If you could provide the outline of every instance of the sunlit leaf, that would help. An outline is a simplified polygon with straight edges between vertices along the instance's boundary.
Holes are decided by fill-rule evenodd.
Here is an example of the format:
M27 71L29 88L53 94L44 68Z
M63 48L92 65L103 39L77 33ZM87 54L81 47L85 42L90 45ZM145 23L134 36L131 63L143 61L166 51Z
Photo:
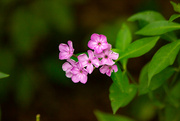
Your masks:
M136 34L143 35L159 35L164 34L171 31L175 30L180 29L180 24L172 22L166 21L157 21L152 23L151 23L146 26L138 31L137 30Z
M169 19L170 23L171 22L180 17L180 14L173 14Z
M148 37L137 40L130 44L124 52L119 54L119 56L118 60L119 60L123 58L129 58L138 57L146 53L154 47L159 38L158 36L154 37Z
M135 14L128 19L128 21L132 21L141 20L145 21L146 23L150 23L155 21L164 20L166 19L159 13L154 11L143 11L145 12L140 12L136 14Z
M154 76L151 80L151 82L149 86L148 83L148 65L150 64L146 64L143 68L140 74L139 91L139 95L145 94L149 92L150 91L152 91L160 87L166 80L172 76L175 71L173 68L169 67L168 67L159 73Z
M168 66L173 64L176 57L179 51L180 47L180 42L179 40L175 42L173 42L162 47L156 52L151 61L149 65L148 72L148 78L149 82L148 83L150 84L151 79L154 75L158 73L164 69Z
M174 11L179 12L180 14L180 4L178 3L177 5L175 2L171 1L170 2L173 7Z
M98 111L95 111L95 114L98 120L99 121L134 121L134 120L124 116L118 115L114 115L102 112Z
M136 86L132 84L127 87L125 91L122 91L119 86L114 83L111 85L109 92L110 91L109 97L111 102L111 105L113 112L114 115L120 107L123 107L130 103L130 102L134 97L136 94L137 90Z
M0 72L0 79L3 78L10 76L9 75L2 72Z
M129 82L127 78L126 77L126 73L121 71L120 65L117 63L116 64L118 68L118 71L116 72L112 72L111 77L114 83L118 86L119 86L119 87L122 91L123 92L126 90L129 85Z

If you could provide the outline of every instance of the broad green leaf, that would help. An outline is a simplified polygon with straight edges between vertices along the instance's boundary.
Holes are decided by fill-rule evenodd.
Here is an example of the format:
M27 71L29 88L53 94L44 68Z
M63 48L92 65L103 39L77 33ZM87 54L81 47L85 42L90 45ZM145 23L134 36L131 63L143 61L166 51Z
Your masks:
M179 51L180 47L180 42L179 40L175 42L173 42L162 47L156 52L151 61L149 65L148 72L148 77L149 85L151 80L151 79L154 75L158 73L164 69L168 66L173 64L176 57Z
M173 7L174 11L179 12L180 14L180 4L178 3L177 5L175 2L171 1L170 2Z
M98 111L96 111L94 112L98 120L99 121L135 121L127 117L119 115L114 115L102 112Z
M0 79L3 78L10 76L9 75L2 72L0 72Z
M167 105L165 108L165 121L179 121L180 119L180 114L179 116L180 112L180 107L178 108L176 108L170 105Z
M118 33L115 46L116 48L122 51L124 51L130 43L131 43L132 39L131 33L127 25L125 24L124 23ZM123 59L122 61L121 59L122 66L123 64L123 69L126 69L127 62L128 60L127 59Z
M129 85L129 81L126 77L126 73L121 71L120 65L117 63L116 64L118 68L118 71L116 72L112 72L111 77L113 81L121 90L123 92L126 90Z
M132 84L127 87L126 89L127 90L123 92L117 84L113 83L111 86L109 91L110 91L109 97L111 102L111 106L113 111L113 114L115 114L119 108L123 107L130 103L131 100L135 97L137 90L136 86Z
M158 88L168 79L172 76L175 71L173 68L169 67L168 67L161 72L157 74L153 77L149 86L148 85L148 68L149 64L146 64L143 68L140 74L140 78L139 81L140 79L139 90L139 95L145 94Z
M154 37L148 37L137 40L129 45L126 50L122 53L122 52L118 55L120 55L118 59L119 60L123 58L131 58L138 57L146 53L154 47L159 38L158 36Z
M171 22L180 17L180 14L173 14L169 19L170 23Z
M131 33L127 25L125 24L123 24L119 32L118 33L116 41L116 45L115 46L116 48L122 50L123 52L130 43L131 43L132 39Z
M158 21L151 23L146 26L138 31L137 30L136 34L143 35L149 35L147 36L152 35L159 35L164 34L171 31L175 30L180 29L180 24L172 22L166 21Z
M177 41L177 37L175 33L172 31L171 32L167 32L167 33L161 35L161 38L170 42Z
M177 61L180 68L180 52L177 57Z
M165 20L165 19L160 13L153 11L146 11L142 12L135 14L128 19L128 21L131 21L142 20L148 23L155 22L153 21Z

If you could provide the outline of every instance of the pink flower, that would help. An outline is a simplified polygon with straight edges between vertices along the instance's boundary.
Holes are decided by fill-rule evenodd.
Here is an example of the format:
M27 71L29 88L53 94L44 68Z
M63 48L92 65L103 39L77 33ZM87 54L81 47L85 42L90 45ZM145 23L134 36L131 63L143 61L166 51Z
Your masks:
M68 45L67 44L62 43L59 45L59 51L61 52L59 53L59 58L60 60L69 59L73 55L74 49L73 49L73 44L72 44L72 41L68 41ZM68 46L68 45L70 45Z
M80 82L84 84L87 82L87 75L88 73L79 62L78 64L77 62L76 66L74 66L71 70L72 74L73 74L71 78L74 83L76 83Z
M89 74L91 74L93 71L93 67L94 69L93 64L97 69L99 66L99 61L94 55L93 51L89 50L87 51L89 56L89 58L86 54L82 54L78 56L79 64L80 62L83 67L84 67L88 66L87 67L86 69Z
M114 60L118 59L119 55L119 54L107 49L106 50L99 54L97 54L95 55L99 58L103 58L101 59L101 63L99 64L104 65L106 64L107 65L112 65L116 63L112 60Z
M91 35L91 39L88 43L88 47L91 49L95 50L96 53L100 53L104 50L108 48L108 44L107 39L105 35L100 35L95 33Z
M66 77L71 78L73 74L72 74L71 70L75 65L76 67L76 62L74 60L70 59L66 60L69 62L65 62L62 66L63 71L67 72L66 73Z
M100 70L101 73L103 74L107 73L105 74L108 75L110 78L112 71L113 73L113 69L115 73L116 72L118 71L117 65L108 66L110 65L105 65L101 67Z

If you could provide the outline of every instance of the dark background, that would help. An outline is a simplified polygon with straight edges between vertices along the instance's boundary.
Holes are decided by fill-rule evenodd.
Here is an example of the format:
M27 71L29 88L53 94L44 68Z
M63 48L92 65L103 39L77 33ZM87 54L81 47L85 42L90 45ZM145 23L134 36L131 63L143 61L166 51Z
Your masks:
M67 43L68 40L72 40L75 49L75 53L84 52L88 50L87 43L90 39L91 34L96 33L107 35L108 42L114 45L116 39L117 33L123 22L126 22L129 26L132 32L133 32L137 29L134 23L127 22L127 18L139 11L148 10L154 10L160 12L167 20L174 12L169 0L0 0L0 71L11 75L9 77L0 80L0 97L1 121L35 121L36 114L41 114L41 121L97 121L93 111L100 110L104 112L108 112L112 114L109 98L109 88L112 82L111 78L101 74L97 68L91 75L88 76L88 82L84 85L80 83L75 84L69 79L65 77L65 74L62 70L62 65L65 61L58 60L59 52L58 47L60 43ZM128 68L134 77L137 79L140 71L144 64L152 58L148 54L139 58L131 59L128 63ZM122 108L117 114L123 114L127 116L133 117L133 111L130 111L131 106L127 106L126 108ZM133 33L133 38L137 37Z

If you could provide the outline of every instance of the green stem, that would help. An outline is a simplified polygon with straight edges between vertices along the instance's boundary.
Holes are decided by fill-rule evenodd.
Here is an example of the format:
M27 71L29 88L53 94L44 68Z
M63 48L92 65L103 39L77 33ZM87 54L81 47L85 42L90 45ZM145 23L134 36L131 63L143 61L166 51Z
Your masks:
M36 117L36 121L40 121L40 114L37 114Z
M78 56L74 54L72 56L77 58Z
M128 76L131 80L133 83L137 85L138 84L134 78L132 76L127 70L125 70Z

